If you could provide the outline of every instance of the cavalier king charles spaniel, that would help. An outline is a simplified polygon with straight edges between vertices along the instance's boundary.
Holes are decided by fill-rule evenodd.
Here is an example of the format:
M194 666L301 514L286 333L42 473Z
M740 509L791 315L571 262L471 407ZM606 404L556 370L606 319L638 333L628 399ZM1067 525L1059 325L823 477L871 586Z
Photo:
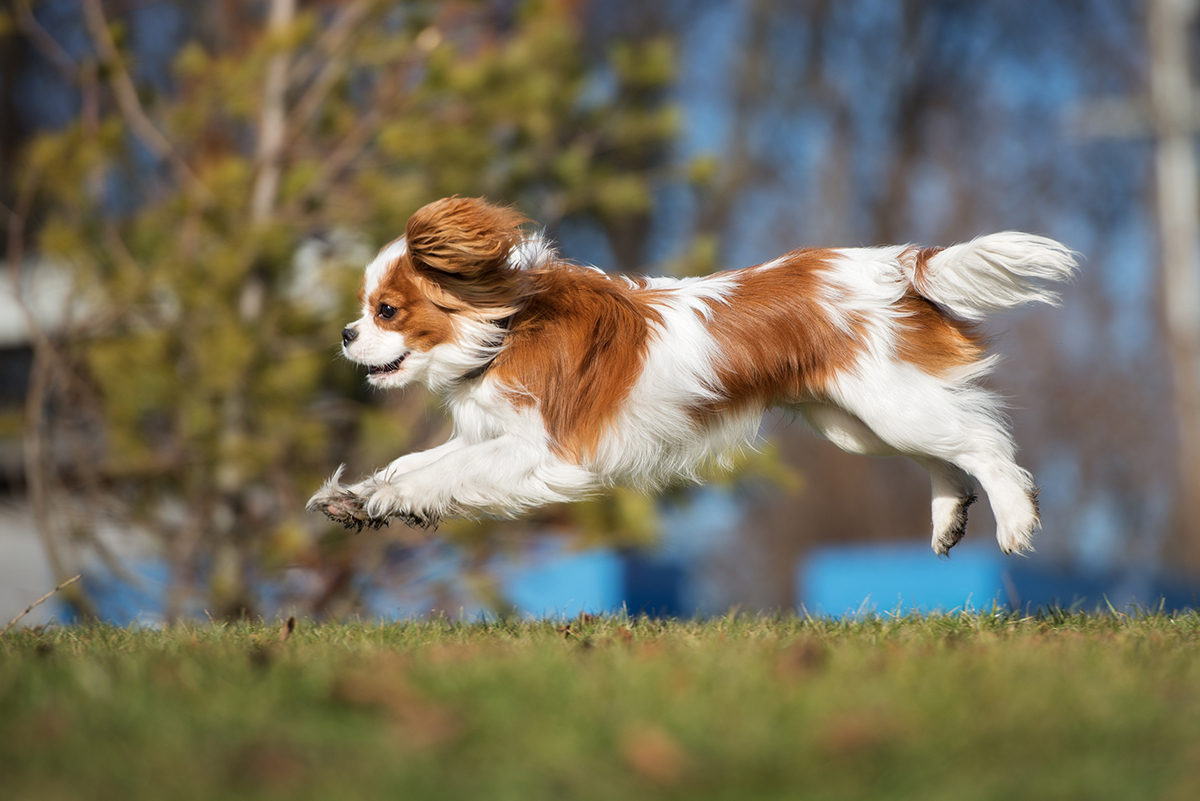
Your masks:
M446 399L455 433L444 445L400 457L358 484L342 485L340 468L307 505L350 527L381 526L390 518L428 527L449 516L512 516L544 504L572 501L618 483L651 489L681 478L695 480L706 463L721 464L732 451L755 441L766 408L794 409L813 429L846 451L873 456L907 455L928 471L932 482L933 550L941 556L962 539L977 483L986 491L996 518L998 543L1005 553L1029 551L1039 519L1033 478L1014 461L1015 448L997 396L979 384L995 362L975 324L990 312L1034 302L1057 302L1045 285L1072 276L1076 255L1056 241L1025 233L999 232L946 248L904 246L795 250L759 266L684 279L615 276L561 259L547 240L522 228L528 221L515 210L457 196L431 203L411 216L404 236L388 244L367 267L360 295L362 316L342 330L344 355L367 368L367 381L379 389L419 382Z

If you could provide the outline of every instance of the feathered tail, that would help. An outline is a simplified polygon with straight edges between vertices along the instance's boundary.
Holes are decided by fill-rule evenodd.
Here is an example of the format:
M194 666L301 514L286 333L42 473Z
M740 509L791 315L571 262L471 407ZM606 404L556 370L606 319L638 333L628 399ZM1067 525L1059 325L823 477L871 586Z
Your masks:
M1002 232L976 238L966 243L955 245L914 261L910 279L919 293L962 319L976 322L993 312L1035 302L1057 305L1057 296L1046 284L1068 280L1076 271L1078 255L1057 241L1036 235L1017 232Z

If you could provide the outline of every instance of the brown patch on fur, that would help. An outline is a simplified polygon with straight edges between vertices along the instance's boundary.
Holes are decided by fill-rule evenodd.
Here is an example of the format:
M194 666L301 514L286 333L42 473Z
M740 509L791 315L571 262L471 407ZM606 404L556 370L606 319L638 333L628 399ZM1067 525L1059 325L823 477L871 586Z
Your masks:
M369 299L369 307L375 315L375 324L381 328L404 334L406 344L420 351L427 351L438 345L450 340L454 335L451 314L427 297L407 261L407 257L402 257L383 277ZM388 320L379 316L378 311L382 303L396 308L394 316Z
M652 323L661 321L661 316L650 302L657 293L636 289L588 269L558 263L553 269L535 273L529 277L536 287L522 310L513 318L503 350L489 372L498 382L512 388L512 402L527 406L537 401L555 452L577 462L594 453L602 437L642 371Z
M899 323L897 351L901 359L911 363L930 375L942 376L969 366L982 358L986 351L986 340L971 324L946 315L935 303L915 294L908 294L898 303L904 314Z
M492 205L481 199L452 197L433 202L419 209L409 220L406 227L407 259L429 298L446 309L475 312L485 319L498 319L512 315L529 290L526 272L509 264L509 253L525 238L520 228L528 219L514 209Z
M737 286L728 296L729 304L714 304L709 330L718 343L722 354L716 366L722 400L696 410L702 419L732 408L788 402L821 395L831 377L853 365L864 348L863 320L850 320L849 330L838 325L826 309L837 302L835 291L823 275L837 255L836 251L807 249L786 254L781 263L765 268L755 268L737 273Z
M910 247L901 254L900 258L901 262L910 261L908 266L911 283L919 294L923 293L926 282L926 274L928 270L928 263L931 258L945 249L941 247L926 247L922 248Z
M923 296L929 260L945 249L940 247L909 247L898 257L909 277L914 291L906 295L899 303L904 315L901 320L897 346L899 356L929 374L939 376L970 366L986 354L987 342L974 325L949 315L934 302Z

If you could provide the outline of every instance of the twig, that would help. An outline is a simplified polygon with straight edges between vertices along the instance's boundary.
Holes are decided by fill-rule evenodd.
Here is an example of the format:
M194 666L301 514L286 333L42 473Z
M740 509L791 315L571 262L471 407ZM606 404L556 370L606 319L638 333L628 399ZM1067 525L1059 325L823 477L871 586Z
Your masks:
M65 80L74 83L78 76L78 65L65 49L38 23L27 0L19 0L15 5L17 27L55 68Z
M288 210L301 207L309 199L323 196L329 188L355 159L364 152L381 117L379 113L374 110L363 115L347 135L322 162L318 172L305 190L288 204Z
M113 90L118 108L135 136L159 159L170 163L193 197L204 203L212 202L215 197L194 172L170 141L149 118L140 101L133 80L126 68L108 27L108 22L99 0L81 0L85 23L101 61L109 70L108 80Z
M26 401L26 419L24 439L24 456L26 485L36 528L54 577L61 580L66 573L58 545L58 528L51 515L49 495L49 485L51 481L51 470L45 455L51 449L47 447L44 421L47 404L46 400L54 375L53 363L42 350L35 348Z
M279 642L285 642L292 634L296 627L296 620L295 616L290 616L287 620L282 629L279 636Z
M377 4L376 0L359 0L344 7L327 26L313 48L294 62L291 66L288 77L289 83L298 86L311 80L321 67L321 59L331 57L342 50L359 24L374 8Z
M280 47L269 59L263 90L262 107L255 158L257 170L252 191L250 215L253 224L267 223L274 210L277 191L282 171L283 149L287 135L286 130L287 112L285 103L288 86L288 71L291 49ZM267 25L267 38L278 41L292 24L295 8L295 0L272 0Z
M37 170L30 170L21 183L15 208L9 210L7 256L13 296L23 316L33 348L34 361L30 372L29 387L25 400L24 453L26 483L34 515L35 525L56 579L62 579L65 573L49 518L44 457L49 448L44 447L43 424L46 394L55 376L60 375L69 378L70 374L62 356L35 318L22 290L22 266L24 259L25 225L41 178Z
M316 115L332 90L347 71L347 61L341 55L353 37L359 33L363 22L373 10L376 0L358 0L344 8L310 52L298 60L291 73L293 79L300 73L309 84L297 101L288 117L284 128L289 148L295 145L303 129ZM318 66L320 55L326 56L326 61Z
M81 578L81 574L78 574L73 577L65 581L32 603L28 607L9 622L0 633L1 638L19 621L32 610L58 592Z

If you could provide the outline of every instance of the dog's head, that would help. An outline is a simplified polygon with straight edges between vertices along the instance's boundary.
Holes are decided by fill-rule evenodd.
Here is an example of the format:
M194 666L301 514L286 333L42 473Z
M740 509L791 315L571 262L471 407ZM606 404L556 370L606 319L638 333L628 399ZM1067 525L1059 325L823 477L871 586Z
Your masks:
M434 387L472 372L489 359L489 341L494 343L497 323L516 313L529 291L526 236L520 227L526 220L519 212L472 198L447 198L424 206L409 219L404 236L387 245L367 267L359 296L363 315L343 330L343 351L349 360L368 366L368 382L378 387L399 387L418 380Z

